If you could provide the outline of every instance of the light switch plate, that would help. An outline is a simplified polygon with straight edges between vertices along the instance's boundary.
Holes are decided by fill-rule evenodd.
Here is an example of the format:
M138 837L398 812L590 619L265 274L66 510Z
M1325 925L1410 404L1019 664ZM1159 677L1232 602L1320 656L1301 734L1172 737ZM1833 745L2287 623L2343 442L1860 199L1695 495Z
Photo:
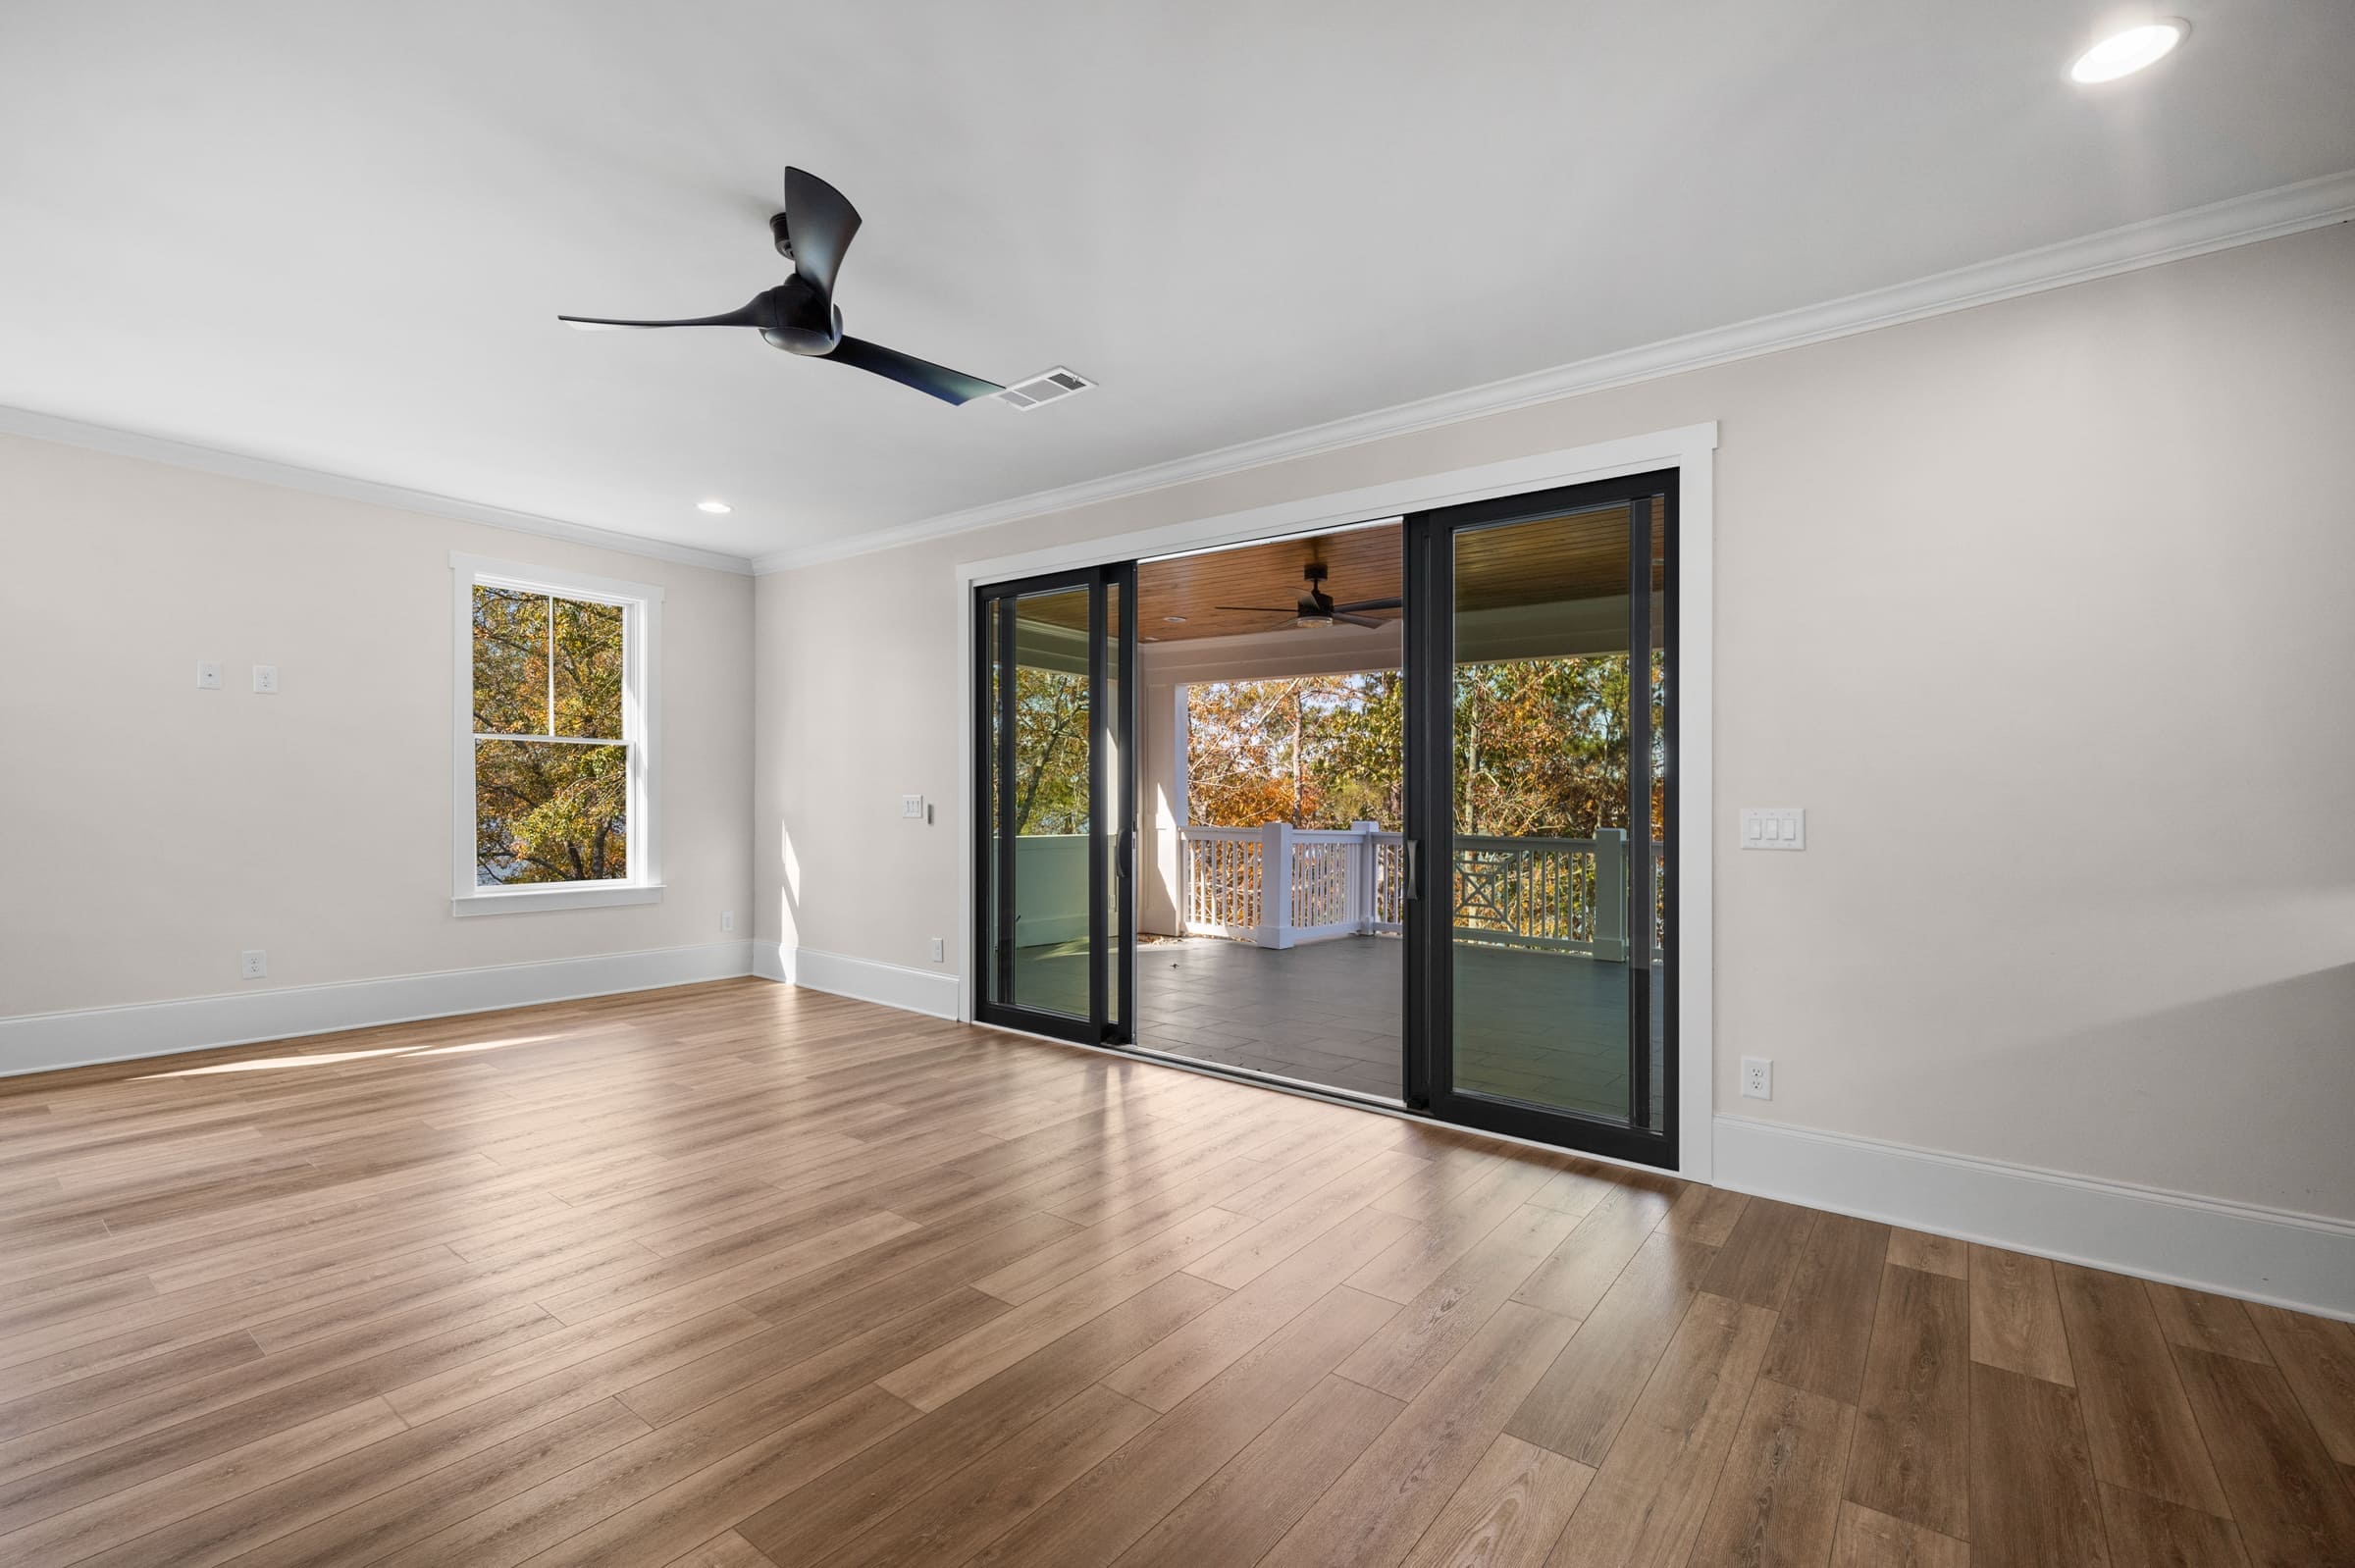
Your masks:
M221 689L223 684L223 665L217 661L200 661L198 665L196 683L197 689L214 690Z
M1806 849L1806 812L1804 809L1743 808L1740 813L1740 845L1744 850L1773 850L1796 851Z
M252 668L252 691L258 694L276 694L279 690L279 675L276 665L255 664Z
M922 820L925 814L923 795L918 794L904 794L901 798L901 814L903 818Z

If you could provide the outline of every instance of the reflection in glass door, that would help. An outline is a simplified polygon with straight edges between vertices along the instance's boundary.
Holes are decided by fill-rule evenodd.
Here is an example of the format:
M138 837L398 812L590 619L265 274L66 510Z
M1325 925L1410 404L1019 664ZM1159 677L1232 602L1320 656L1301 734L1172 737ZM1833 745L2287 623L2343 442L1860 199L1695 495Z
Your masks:
M1091 1043L1126 1038L1132 1006L1133 706L1133 683L1123 678L1134 641L1132 568L1121 565L980 589L976 597L976 800L985 829L976 842L976 1019Z
M1471 1124L1666 1166L1675 1164L1670 795L1673 784L1673 476L1654 475L1447 509L1410 520L1411 792L1408 830L1419 863L1410 921L1410 1003L1422 1041L1422 1089L1434 1114Z

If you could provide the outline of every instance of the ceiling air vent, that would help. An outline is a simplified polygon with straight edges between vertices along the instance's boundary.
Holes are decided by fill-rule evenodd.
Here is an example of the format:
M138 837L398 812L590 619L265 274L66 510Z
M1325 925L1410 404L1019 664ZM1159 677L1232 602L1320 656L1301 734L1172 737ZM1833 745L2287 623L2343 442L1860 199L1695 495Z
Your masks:
M1008 387L994 395L999 400L1023 411L1090 390L1096 384L1063 367L1057 367L1049 371Z

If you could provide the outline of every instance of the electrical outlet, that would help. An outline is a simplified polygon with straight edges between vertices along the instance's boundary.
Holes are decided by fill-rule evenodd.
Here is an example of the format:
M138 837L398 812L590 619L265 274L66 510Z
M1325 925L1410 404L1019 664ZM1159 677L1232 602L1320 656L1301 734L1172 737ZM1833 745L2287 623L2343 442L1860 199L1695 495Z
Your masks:
M929 944L931 961L936 964L945 962L945 943L943 938L933 937Z
M1743 1096L1771 1100L1772 1096L1772 1080L1773 1063L1771 1059L1755 1057L1743 1057L1741 1063L1741 1092Z
M924 799L921 794L904 794L901 798L901 814L903 818L922 820L926 817Z
M252 692L259 694L276 694L279 690L279 674L276 665L255 664L252 668Z
M220 690L223 684L223 665L217 661L200 661L197 668L196 685L198 689L209 690Z
M735 915L733 911L724 911L720 919L720 929L724 932L732 932L735 927Z
M267 973L266 953L262 950L246 950L240 954L240 977L246 979L266 977Z

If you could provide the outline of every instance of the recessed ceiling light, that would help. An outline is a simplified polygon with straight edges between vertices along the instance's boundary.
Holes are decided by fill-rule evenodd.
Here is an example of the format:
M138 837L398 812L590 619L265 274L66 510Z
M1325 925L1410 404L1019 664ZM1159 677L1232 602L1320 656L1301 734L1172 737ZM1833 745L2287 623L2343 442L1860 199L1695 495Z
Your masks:
M1166 615L1161 618L1165 624L1185 624L1188 617L1181 615Z
M698 509L704 512L717 515L730 513L733 509L728 503L715 499L706 499L697 503Z
M2188 33L2189 24L2179 19L2168 18L2129 27L2104 38L2076 58L2068 70L2072 79L2080 83L2099 83L2117 79L2147 68L2174 49Z

